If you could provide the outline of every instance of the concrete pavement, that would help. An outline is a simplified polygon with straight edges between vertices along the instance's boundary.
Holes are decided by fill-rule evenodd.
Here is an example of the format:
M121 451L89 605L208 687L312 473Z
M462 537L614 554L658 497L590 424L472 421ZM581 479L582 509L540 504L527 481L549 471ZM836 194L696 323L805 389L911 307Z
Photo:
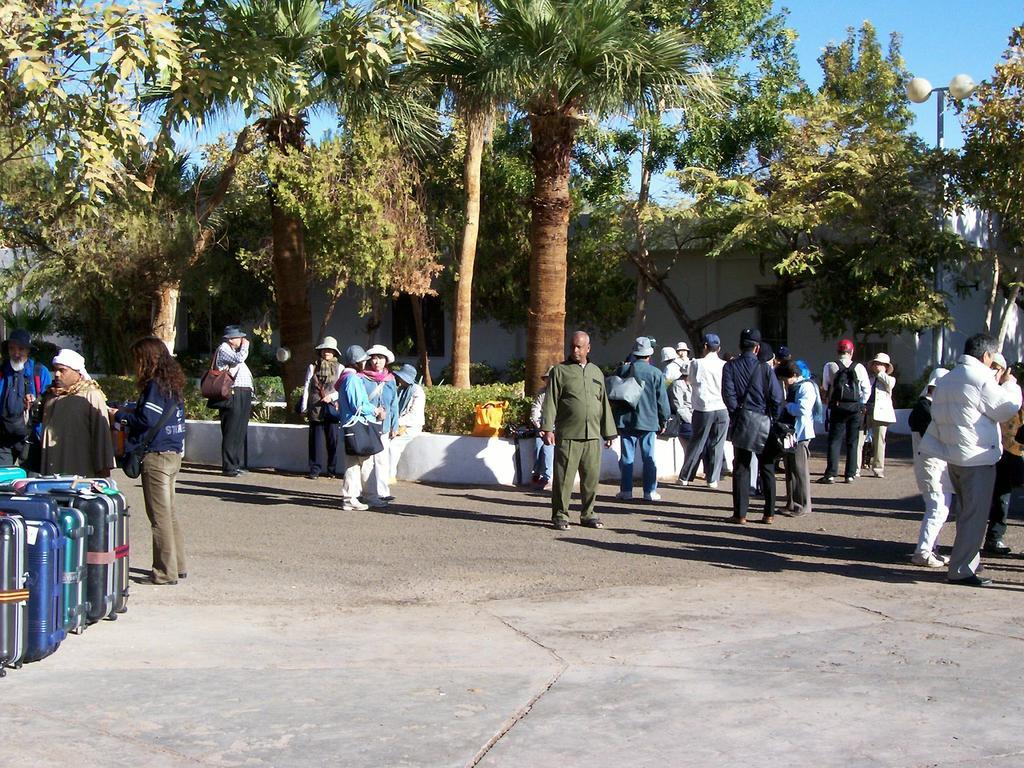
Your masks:
M771 526L728 526L728 479L717 493L694 487L664 489L662 504L615 505L612 486L602 487L601 513L609 528L558 533L543 526L549 512L544 497L510 491L399 485L390 512L340 513L335 484L261 473L230 480L197 468L182 475L179 491L191 554L190 578L175 587L134 586L128 614L68 639L53 657L11 672L0 684L1 766L655 766L1024 766L1022 679L1024 559L993 560L986 569L998 586L982 590L953 587L908 562L916 521L910 467L897 459L885 479L822 488L816 515ZM148 530L136 484L123 480L136 512L132 561L138 569L148 565ZM1018 520L1007 540L1024 546Z

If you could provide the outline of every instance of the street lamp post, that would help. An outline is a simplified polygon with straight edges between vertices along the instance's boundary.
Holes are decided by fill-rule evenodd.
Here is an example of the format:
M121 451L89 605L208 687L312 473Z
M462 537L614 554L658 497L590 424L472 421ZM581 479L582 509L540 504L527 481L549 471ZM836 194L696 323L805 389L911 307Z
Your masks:
M907 97L914 103L925 103L932 93L936 94L937 119L936 124L936 147L941 151L944 147L944 124L945 98L947 91L955 100L967 99L977 86L970 76L965 74L958 74L952 78L948 86L934 88L926 78L915 77L906 86ZM933 345L932 366L941 366L944 349L944 327L936 326L932 331ZM940 195L937 218L937 224L940 231L944 228L945 219L944 188L944 180L940 180ZM943 286L943 271L941 263L937 263L935 273L935 291L941 293Z

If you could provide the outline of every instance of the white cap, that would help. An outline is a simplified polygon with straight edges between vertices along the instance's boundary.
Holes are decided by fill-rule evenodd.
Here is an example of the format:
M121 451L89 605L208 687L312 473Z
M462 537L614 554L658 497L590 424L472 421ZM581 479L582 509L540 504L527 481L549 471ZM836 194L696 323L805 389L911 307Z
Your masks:
M73 350L64 348L60 350L52 361L52 366L63 366L79 372L86 380L91 378L86 369L84 357Z
M949 373L948 369L942 368L938 368L934 370L929 378L927 385L929 387L933 386L943 377Z
M661 347L661 362L664 363L679 359L675 349L671 347Z
M999 352L995 352L992 357L993 357L992 362L999 366L1000 368L1005 369L1007 368L1007 362L1005 357Z
M678 342L675 348L678 351L688 351L689 353L690 349L687 343L682 341Z

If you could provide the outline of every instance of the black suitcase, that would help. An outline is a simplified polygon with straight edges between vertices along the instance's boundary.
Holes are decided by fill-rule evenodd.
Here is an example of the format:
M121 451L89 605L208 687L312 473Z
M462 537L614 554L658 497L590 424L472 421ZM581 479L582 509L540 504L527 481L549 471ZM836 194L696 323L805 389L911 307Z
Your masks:
M116 606L124 598L117 565L117 549L119 513L115 499L105 494L100 494L90 491L52 490L48 493L61 504L77 508L85 514L87 523L92 529L88 537L86 558L87 568L87 586L86 599L89 604L87 616L89 624L105 619L116 619ZM123 559L127 570L127 558Z
M27 643L27 609L29 594L26 584L27 566L26 541L26 528L24 520L20 516L0 514L0 677L5 676L7 667L20 667Z

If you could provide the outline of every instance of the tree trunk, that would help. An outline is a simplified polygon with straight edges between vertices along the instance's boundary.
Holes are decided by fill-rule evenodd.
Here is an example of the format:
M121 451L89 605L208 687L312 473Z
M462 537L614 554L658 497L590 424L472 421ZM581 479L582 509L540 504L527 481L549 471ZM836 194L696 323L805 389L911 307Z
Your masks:
M1001 352L1009 327L1009 321L1016 313L1017 308L1016 304L1021 291L1020 277L1016 272L1013 276L1014 280L1013 286L1007 301L1000 324L997 337L997 350Z
M993 250L992 279L992 284L986 300L986 312L984 328L991 333L993 329L994 314L1000 279L1000 259L998 253Z
M571 202L569 191L570 159L577 123L574 118L556 112L540 115L530 114L534 176L534 188L531 204L530 249L530 298L528 311L526 385L527 395L535 395L543 385L542 376L550 366L565 358L565 333L567 266L567 236Z
M272 246L272 258L274 285L281 345L291 351L291 357L283 366L285 392L290 393L302 385L309 361L313 359L313 346L310 335L311 329L311 310L308 292L309 284L304 248L303 227L301 221L289 215L277 205L271 192Z
M422 297L415 295L410 295L411 304L416 336L418 355L418 366L426 386L432 386L432 380L429 367L429 359L425 329L423 320Z
M177 309L180 293L180 280L169 280L158 287L153 299L151 326L150 333L163 341L173 355L176 339L176 331Z
M473 276L480 220L480 203L481 193L480 180L482 156L490 116L485 112L473 112L465 116L467 139L464 161L464 183L466 195L464 228L456 278L456 298L453 315L452 384L456 389L467 389L470 385L470 348Z
M646 335L646 300L650 290L648 282L645 275L641 274L637 276L635 297L636 303L636 309L634 315L634 332L637 337Z
M650 146L649 136L645 132L641 150L641 164L640 185L637 203L634 210L634 221L636 250L634 259L635 263L648 263L649 257L644 216L649 201L651 177L651 168L649 160ZM646 301L650 288L649 282L644 274L640 274L637 281L636 294L636 309L634 318L635 332L638 337L646 334Z

